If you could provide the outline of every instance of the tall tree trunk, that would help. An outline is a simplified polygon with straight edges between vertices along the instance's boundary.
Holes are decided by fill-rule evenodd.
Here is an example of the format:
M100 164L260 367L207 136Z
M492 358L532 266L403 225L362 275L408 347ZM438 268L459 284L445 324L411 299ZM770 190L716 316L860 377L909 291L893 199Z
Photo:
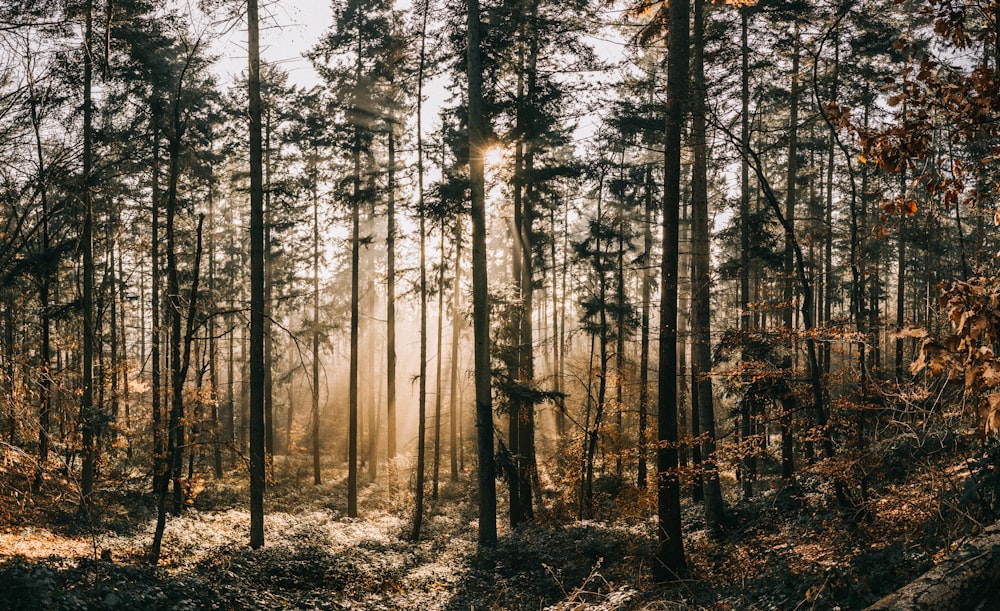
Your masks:
M360 322L359 309L360 225L361 171L361 124L355 121L352 148L351 246L352 250L351 273L351 298L349 400L348 451L348 517L358 517L358 424L359 350L359 330ZM354 83L360 83L362 74L361 29L356 22L357 54L355 65ZM360 18L356 14L355 21Z
M39 353L41 376L39 387L39 463L36 481L40 485L41 473L48 459L51 439L50 433L51 421L51 403L53 384L51 365L51 334L52 324L50 308L50 287L52 280L52 271L47 266L39 272L38 283L41 336L40 355ZM33 72L29 69L27 73L29 89L30 115L33 131L38 167L38 192L40 204L42 251L43 257L49 257L50 243L48 188L47 168L41 131L41 122L38 112L38 101Z
M107 217L107 265L106 274L108 278L108 308L110 317L109 326L109 339L108 344L110 360L108 370L110 374L109 386L110 396L110 424L112 425L110 441L113 447L119 438L120 426L120 391L119 387L120 365L119 342L119 325L120 305L117 288L119 280L116 271L116 252L118 245L115 226L120 224L120 219L115 211L109 211Z
M187 323L182 342L171 336L172 367L171 390L171 407L168 423L167 457L175 482L175 489L179 487L180 471L184 440L182 435L183 405L183 389L191 358L191 348L193 341L202 248L202 233L205 215L200 215L197 229L197 240L192 281L187 314ZM160 479L157 494L157 515L151 557L152 565L158 563L165 526L166 514L166 500L169 482L166 475ZM170 218L172 209L176 206L176 189L174 185L174 197L168 196L168 219ZM168 220L168 243L171 242L170 220ZM181 315L179 311L172 318L172 325ZM177 349L183 341L183 352ZM179 307L179 298L172 301ZM172 329L180 335L180 329ZM168 254L172 251L168 245ZM175 506L175 514L179 511Z
M641 293L641 326L639 375L638 420L638 457L637 486L642 489L647 488L647 459L649 394L650 310L653 275L651 261L653 236L652 231L652 212L653 204L652 165L647 165L645 172L643 232L643 261Z
M360 163L360 127L355 126L353 158L353 182L351 220L352 225L351 242L351 278L351 295L349 404L348 449L348 517L357 517L358 479L358 406L359 364L359 295L360 233Z
M190 60L182 69L177 79L172 111L172 132L168 140L168 150L170 157L168 175L165 228L166 236L167 293L168 313L170 323L169 336L169 353L171 378L169 423L167 431L169 470L174 483L173 512L178 515L183 509L184 499L182 471L182 456L186 446L185 439L186 426L183 401L183 380L181 376L182 313L176 239L176 216L178 204L178 185L180 177L180 159L185 127L182 117L181 100L187 68Z
M311 434L313 473L313 485L320 485L322 481L320 463L320 421L319 398L319 300L320 295L319 272L319 223L318 172L317 165L319 156L315 152L311 163L311 190L313 214L312 241L313 292L312 301L312 368L311 391Z
M552 238L550 244L550 258L552 274L552 329L551 333L553 350L553 365L551 373L553 380L552 390L554 394L556 434L560 443L564 441L566 432L566 422L565 401L562 395L562 381L561 372L562 346L560 340L561 328L559 312L559 302L557 252L555 209L550 210L550 228Z
M692 405L697 404L702 436L702 483L706 526L714 530L721 528L725 510L715 458L715 419L712 376L711 335L711 262L707 183L706 110L706 90L704 70L704 25L706 8L704 0L694 0L694 10L692 72L692 125L691 134L694 157L692 172L692 332Z
M94 293L93 206L91 189L93 156L92 101L92 24L93 0L86 0L85 35L83 55L83 164L82 187L83 222L81 238L83 286L82 303L83 314L82 343L82 364L83 368L80 413L82 436L83 463L82 468L80 510L88 513L91 508L98 448L97 443L99 420L94 403L94 374L95 340Z
M151 401L154 459L153 492L159 491L159 479L167 476L164 449L164 433L162 423L161 388L161 366L160 343L161 339L160 320L160 286L161 282L160 261L159 197L160 131L154 110L152 127L151 208L151 360Z
M796 21L794 28L793 52L791 81L788 148L785 213L788 224L784 237L784 278L783 305L784 325L789 331L790 337L791 353L796 352L798 342L794 338L794 256L792 246L794 238L795 210L797 194L798 142L799 70L800 62L799 25ZM794 473L792 415L784 412L780 417L781 435L781 467L782 479L789 480ZM793 377L793 358L789 356L783 366L788 373L786 380ZM788 397L789 403L794 407L794 398ZM786 411L783 403L782 412Z
M443 391L442 387L443 343L444 302L445 254L445 242L444 223L442 219L440 230L440 245L439 252L440 260L438 280L438 299L436 356L435 409L434 452L432 474L432 499L438 499L441 451L441 423Z
M117 287L117 294L119 301L122 305L121 315L119 319L122 357L121 363L122 371L122 392L124 423L124 429L127 433L126 438L127 442L126 457L130 462L132 458L133 448L130 406L131 405L129 383L129 364L127 342L125 309L124 305L127 301L126 288L126 283L122 280ZM119 279L124 279L121 251L117 259ZM140 325L140 329L144 329L144 325ZM142 284L141 278L138 284Z
M487 122L484 115L482 86L483 68L481 53L481 27L479 0L468 0L467 17L468 126L470 154L470 179L472 234L472 264L474 343L474 363L477 439L479 466L478 482L479 498L478 547L492 547L496 546L496 499L491 386L488 288L486 238L484 155L486 146Z
M897 333L903 329L905 318L906 257L906 219L905 204L907 200L906 174L904 170L900 175L900 201L905 205L901 207L898 215L899 225L897 233L897 256L896 329ZM903 338L898 336L895 340L895 380L898 385L904 381L903 350ZM1000 16L999 9L997 15Z
M592 426L589 421L590 392L588 387L588 414L585 425L586 440L585 463L584 496L588 510L592 505L594 464L604 412L607 390L608 347L607 293L604 258L606 254L603 250L601 233L600 229L595 237L596 247L595 257L597 262L595 266L598 275L599 331L598 335L600 366L598 376L598 389ZM604 225L603 207L604 171L602 168L599 181L597 195L597 212L596 223L599 228ZM588 371L588 376L592 375L592 367Z
M525 124L527 135L524 159L524 193L521 223L518 228L520 239L522 263L520 284L522 301L519 349L519 384L526 388L534 388L533 322L533 281L534 273L533 250L533 233L535 186L533 176L536 145L533 140L537 131L535 124L537 87L537 64L539 49L537 25L538 0L529 0L526 30L528 41L528 54L526 66L526 77L527 95L525 107L527 114ZM519 446L518 477L521 521L533 519L533 497L532 482L536 477L535 448L535 405L530 399L521 403L518 438Z
M274 286L274 256L272 246L273 212L271 198L271 157L270 153L271 125L271 105L273 100L269 99L263 109L264 114L263 151L264 229L265 286L264 311L264 414L265 440L265 459L268 470L272 468L274 449L273 382L274 358L272 326Z
M616 220L617 230L615 261L616 270L615 307L617 311L616 322L615 373L615 458L615 474L620 480L623 476L624 432L625 434L624 418L625 354L626 320L625 311L626 304L625 271L625 231L624 192L617 200ZM624 168L625 162L625 146L622 146L619 170L619 179L625 184Z
M450 398L449 402L450 420L450 473L452 482L458 482L458 451L459 439L457 430L462 411L458 401L459 351L459 344L461 328L461 312L462 244L462 219L460 215L455 222L454 234L455 252L455 272L452 297L453 297L451 322L452 326L452 337L450 355Z
M208 358L210 385L211 424L213 456L213 466L215 477L219 479L223 476L221 412L219 402L218 348L216 342L216 316L210 316L207 322L208 328ZM208 254L208 293L214 297L216 272L215 265L215 212L214 185L210 183L208 197L209 213Z
M749 273L750 269L750 241L749 224L750 204L749 163L744 155L741 164L740 232L740 264L739 268L740 296L740 328L745 334L752 326ZM748 40L749 18L749 8L744 6L740 9L741 21L741 132L740 137L743 150L748 150L750 146L749 87L749 47ZM743 494L747 499L753 495L753 482L751 476L753 465L748 450L743 450L747 457L742 460L739 467ZM749 407L745 402L741 404L740 438L746 444L750 431L750 420ZM746 361L745 353L740 360Z
M513 219L511 249L511 272L514 291L521 300L522 311L519 318L524 318L523 287L523 264L521 232L524 200L525 171L524 156L527 114L525 96L526 28L523 3L518 10L517 45L517 83L515 105L515 141L512 189ZM508 514L510 526L515 528L522 520L520 476L521 472L520 423L522 416L522 402L521 393L515 390L508 395L507 426L507 444L511 472L507 474L508 496ZM513 362L508 365L508 376L514 389L520 382L521 373L520 363L522 356L520 346L521 334L520 321L518 321Z
M264 515L263 499L266 469L264 413L264 378L265 372L264 349L264 324L265 306L263 176L262 163L262 113L258 16L258 0L248 0L247 9L248 28L249 68L248 72L250 143L250 270L251 274L250 319L250 383L249 387L250 461L250 546L256 550L264 545L263 519Z
M387 283L386 308L387 312L386 361L387 395L387 455L390 462L396 458L397 452L396 396L396 366L397 362L396 347L396 296L395 241L396 237L395 196L396 185L395 178L395 122L389 125L388 138L388 169L387 184L388 196L387 219Z
M422 119L421 121L426 35L426 26L429 9L429 0L424 0L422 4L421 48L419 58L417 89L417 169L419 220L419 234L420 312L420 352L419 375L417 466L414 514L411 537L415 541L419 539L423 516L426 429L427 351L427 281L426 258L426 212L424 195Z
M681 137L684 119L684 100L688 97L689 81L689 0L673 0L669 6L668 83L665 132L664 175L663 257L661 268L661 307L659 341L658 430L657 470L659 474L657 496L658 521L657 572L662 579L675 579L685 569L685 558L682 537L680 506L680 488L678 475L677 384L677 305L679 246L679 228L681 149Z

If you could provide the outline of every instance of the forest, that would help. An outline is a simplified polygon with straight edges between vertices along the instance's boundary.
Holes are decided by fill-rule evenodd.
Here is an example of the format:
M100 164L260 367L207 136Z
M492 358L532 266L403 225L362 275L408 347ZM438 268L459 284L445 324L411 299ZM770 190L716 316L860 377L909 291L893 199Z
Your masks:
M0 0L0 607L7 609L1000 609L1000 264L1000 1L996 0L331 0ZM282 36L304 23L322 32L290 60Z

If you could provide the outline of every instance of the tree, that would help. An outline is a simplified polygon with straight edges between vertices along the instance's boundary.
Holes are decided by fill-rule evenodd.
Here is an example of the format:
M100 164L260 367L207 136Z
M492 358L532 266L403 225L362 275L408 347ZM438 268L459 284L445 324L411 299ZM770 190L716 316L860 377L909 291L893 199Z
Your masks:
M669 22L667 107L666 112L664 167L663 257L661 264L661 289L658 402L658 439L657 464L658 476L657 503L659 520L657 557L659 564L657 572L661 578L676 578L685 566L680 509L680 490L678 474L677 385L677 310L681 145L685 102L689 89L689 5L687 0L674 0L667 10Z
M692 391L692 405L697 405L700 428L705 440L701 442L705 519L710 528L718 530L724 518L724 507L718 471L714 457L716 448L715 417L712 378L711 333L711 264L708 216L706 124L706 89L704 69L704 24L706 17L706 7L703 0L695 0L692 37L692 123L691 136L694 158L692 169L692 240L693 244L692 267L692 378L695 382Z
M262 110L258 11L257 0L247 0L249 67L248 75L250 146L250 269L251 273L250 308L250 509L251 516L250 533L250 546L256 550L264 545L263 519L264 514L263 499L265 484L264 413L264 292L264 243Z
M375 169L363 166L363 161L372 162L375 137L381 127L380 120L388 115L386 108L393 105L385 88L394 78L396 58L395 53L383 53L384 49L396 48L397 43L390 18L391 9L387 3L368 4L349 0L335 7L335 23L308 56L328 87L337 106L331 109L336 144L348 165L348 179L340 183L339 196L351 209L352 290L351 309L351 357L349 391L349 435L348 514L357 516L358 462L358 412L360 305L357 301L360 297L360 270L362 241L367 248L368 240L361 236L360 207L366 203L374 207L375 200L374 179Z
M82 392L80 409L83 439L83 463L81 479L81 511L89 511L91 506L97 457L97 438L101 421L94 403L94 358L95 354L94 289L93 205L91 189L93 161L93 110L92 101L93 67L93 0L86 0L84 17L85 21L83 60L83 163L81 184L83 213L81 238L83 287L82 302L83 313L82 344Z
M472 252L474 359L477 441L479 465L478 483L479 495L479 520L478 543L480 547L493 547L496 543L496 499L491 387L487 262L486 257L486 232L484 158L487 128L483 111L483 65L480 45L484 26L480 19L479 0L469 0L467 8L467 41L468 121L472 230Z

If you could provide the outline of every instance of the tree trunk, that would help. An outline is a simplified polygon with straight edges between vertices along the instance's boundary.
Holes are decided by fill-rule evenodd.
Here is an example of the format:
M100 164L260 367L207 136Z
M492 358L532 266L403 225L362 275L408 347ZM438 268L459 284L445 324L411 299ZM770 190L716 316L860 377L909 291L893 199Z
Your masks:
M455 222L454 236L455 250L455 272L453 288L452 322L452 337L450 355L450 398L449 402L450 420L450 474L452 482L458 482L458 451L459 439L457 430L462 411L458 401L459 351L459 344L461 328L461 298L462 258L461 242L462 238L462 219L460 215Z
M715 462L715 419L712 376L711 333L711 260L708 212L706 128L705 123L706 90L704 72L704 24L706 7L703 0L694 0L694 13L692 71L693 93L692 126L691 135L694 152L692 183L692 333L692 406L697 402L701 432L705 437L702 443L702 482L706 525L714 530L721 528L725 512L718 471Z
M314 156L311 162L311 190L313 214L312 241L313 292L312 299L312 368L311 391L311 434L313 473L313 482L315 486L322 483L320 459L320 421L319 398L319 300L320 295L319 274L319 248L318 173L317 167L318 157L314 152Z
M84 72L83 79L83 165L82 188L83 222L81 238L83 286L82 303L83 314L82 345L82 392L80 408L83 460L82 468L80 510L87 513L91 508L98 448L97 443L99 420L94 403L94 374L95 338L94 295L93 206L91 190L93 154L92 103L92 70L93 58L91 53L93 0L86 0L85 35L83 55Z
M445 254L444 221L442 221L440 229L440 245L439 252L440 260L438 282L437 343L435 395L435 412L434 449L432 479L432 498L437 499L438 495L440 468L440 462L442 399L443 392L442 385L443 345L444 293Z
M274 449L273 374L274 367L272 322L273 310L273 288L274 282L272 240L273 214L271 199L270 168L271 108L272 100L268 99L262 110L264 111L263 153L264 227L264 261L265 269L264 284L265 288L264 307L264 399L265 460L268 471L272 468Z
M262 105L260 91L260 62L257 0L248 0L247 8L249 60L248 83L249 94L250 194L250 270L251 274L250 317L250 398L249 402L250 440L250 546L256 550L264 545L263 519L264 515L263 499L266 469L264 411L264 377L265 373L264 348L265 281L264 272L264 227L262 149Z
M740 296L740 330L747 333L752 325L749 275L750 267L750 243L749 224L750 204L749 163L744 155L741 164L740 233L740 264L739 268ZM743 150L748 150L750 146L749 101L749 47L748 40L749 18L749 8L744 6L740 9L741 21L741 130L740 139ZM743 496L749 499L753 493L753 485L750 473L754 470L748 449L743 451L748 455L739 464ZM747 404L741 404L740 439L746 444L750 426L750 417ZM740 360L746 361L745 353Z
M158 480L167 476L164 449L161 397L160 312L160 261L159 196L160 132L154 112L152 128L151 227L151 400L154 457L153 491L157 492L159 488Z
M396 321L395 304L396 298L395 241L396 237L395 196L396 185L395 178L395 123L390 123L388 135L388 171L387 184L388 196L387 219L387 292L386 300L387 320L387 343L386 366L387 388L387 455L390 462L396 458L397 452L396 396Z
M784 324L790 335L791 353L795 353L798 344L794 336L794 256L792 246L794 235L797 178L799 82L800 49L798 40L799 26L796 21L794 32L789 119L789 127L785 213L788 224L784 237L784 278L783 305ZM791 478L794 471L792 417L790 413L783 413L779 420L781 428L781 468L782 478L786 480ZM793 378L793 360L790 355L784 365L787 380ZM794 407L794 399L789 396L790 403ZM783 403L782 412L788 412L785 408Z
M653 205L652 166L648 165L645 172L643 238L643 261L641 293L641 327L639 375L638 420L638 457L637 486L644 490L647 486L647 468L646 448L648 441L649 381L650 323L650 313L652 281L651 261L652 249L652 209Z
M685 558L682 537L678 468L677 391L677 293L678 289L680 181L681 157L681 136L684 118L684 100L688 97L689 81L689 0L674 0L669 6L668 81L665 134L664 173L663 257L661 267L661 308L659 337L658 432L657 468L658 472L657 506L659 519L656 573L662 579L676 579L685 568Z
M39 307L40 312L41 342L39 355L41 375L39 387L39 465L36 480L40 485L40 475L48 459L50 446L51 404L53 384L51 366L51 339L50 286L52 279L51 269L45 268L40 271L38 279ZM33 72L29 69L27 73L30 98L30 115L34 136L38 167L38 191L40 204L42 249L43 256L48 257L50 248L48 186L44 148L41 132L41 123L37 109L38 103Z
M967 609L993 609L999 594L997 584L1000 578L1000 525L994 525L985 529L979 536L963 545L958 551L912 582L868 607L868 611L911 610L957 611Z
M427 354L427 280L426 257L426 217L423 168L423 143L421 118L426 36L426 26L429 9L429 0L425 0L422 4L421 48L419 58L417 89L417 170L418 192L419 228L420 319L420 342L417 464L414 515L411 534L411 539L415 541L419 539L423 516L426 426Z
M538 34L536 25L538 0L531 0L527 17L526 32L528 40L528 54L526 66L527 95L525 109L527 113L525 125L528 139L525 149L524 164L525 191L519 232L522 258L520 286L522 302L519 349L519 384L526 388L534 388L533 321L533 284L534 270L532 237L533 233L535 186L533 180L536 145L532 140L536 133L535 120L536 116L535 101L537 94L537 62L539 50ZM518 478L520 489L521 521L534 519L532 483L537 473L535 453L535 406L532 400L522 401L518 437L519 445Z
M211 422L214 475L219 480L223 475L221 421L221 412L219 404L219 383L217 355L215 315L208 318L208 357L210 385ZM216 274L215 265L215 212L214 189L210 184L208 197L209 211L208 259L209 263L208 276L208 290L210 295L214 295Z
M479 490L478 547L494 547L496 543L496 499L491 386L488 289L486 235L484 159L487 132L482 89L483 71L481 52L481 28L479 0L468 0L467 19L468 126L470 153L470 179L472 234L472 277L473 281L474 363L477 439L479 462L478 486Z

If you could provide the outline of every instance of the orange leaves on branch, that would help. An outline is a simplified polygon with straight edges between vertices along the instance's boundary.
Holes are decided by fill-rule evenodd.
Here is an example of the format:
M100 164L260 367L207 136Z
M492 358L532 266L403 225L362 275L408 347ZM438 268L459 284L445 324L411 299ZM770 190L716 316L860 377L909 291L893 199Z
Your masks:
M918 202L913 199L906 199L899 197L893 200L885 200L882 204L882 209L888 214L896 215L901 213L909 217L913 216L917 212L919 208Z
M851 119L852 109L847 106L839 104L833 100L824 104L824 111L827 117L832 124L840 129L848 129L853 127Z

